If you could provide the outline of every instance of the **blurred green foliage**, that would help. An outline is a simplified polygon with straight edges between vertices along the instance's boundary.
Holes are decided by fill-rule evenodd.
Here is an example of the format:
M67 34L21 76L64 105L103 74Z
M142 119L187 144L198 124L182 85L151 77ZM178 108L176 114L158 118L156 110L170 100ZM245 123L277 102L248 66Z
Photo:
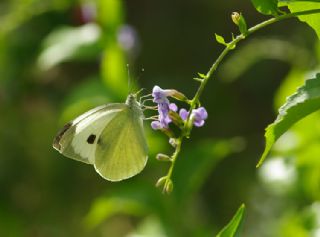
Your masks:
M258 171L255 167L264 146L264 127L274 120L276 111L283 102L307 78L319 71L320 47L314 31L295 21L284 22L267 29L238 46L221 66L216 79L209 83L202 98L202 104L208 109L209 117L204 128L194 129L192 136L183 146L173 177L175 188L170 196L164 195L153 184L167 170L167 164L155 160L155 154L171 149L166 138L160 133L153 131L145 124L151 154L144 172L133 178L119 183L110 183L100 178L91 167L61 156L51 146L54 135L64 123L91 108L104 103L124 100L128 92L139 86L151 90L154 85L177 89L192 97L198 84L192 79L198 71L205 72L222 48L213 39L214 32L225 37L238 30L229 17L233 10L244 12L248 26L263 20L248 1L215 2L210 0L196 1L141 1L99 0L95 1L49 0L3 0L0 4L0 230L0 236L209 236L215 236L230 218L241 203L247 203L247 216L243 231L243 237L292 237L319 236L320 163L318 157L320 153L320 115L316 113L297 124L277 142L269 160Z

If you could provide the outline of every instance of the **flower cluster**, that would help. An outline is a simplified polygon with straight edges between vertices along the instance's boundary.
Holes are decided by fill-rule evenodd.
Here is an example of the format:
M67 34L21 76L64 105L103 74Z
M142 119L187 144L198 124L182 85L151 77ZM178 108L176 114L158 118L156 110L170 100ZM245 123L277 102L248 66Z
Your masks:
M193 124L197 127L200 127L204 125L204 120L206 120L208 116L208 114L205 108L204 107L200 107L196 109L193 109L191 115L191 119L193 120ZM183 108L181 110L180 108L179 114L180 116L184 121L187 120L189 113L188 111Z
M157 103L159 116L158 120L151 123L151 127L156 130L159 129L168 128L169 123L173 122L172 121L172 120L169 116L169 111L171 110L175 112L176 112L178 108L177 107L174 103L170 103L167 97L172 95L174 92L174 90L164 90L159 87L160 86L154 86L152 94L153 98L153 102Z
M181 146L181 142L183 137L188 137L191 129L193 125L197 127L203 126L208 116L208 114L205 108L201 107L194 109L190 112L183 108L179 110L177 105L169 101L169 97L185 102L190 105L195 102L189 100L181 93L175 90L171 89L162 89L158 86L154 86L152 93L153 102L157 104L158 115L151 117L155 121L152 121L151 126L154 130L160 130L166 134L170 138L169 142L175 149L174 153L170 156L165 154L160 153L156 155L157 160L162 161L167 161L172 162L170 170L173 168L175 159L176 159L179 152ZM166 193L170 193L173 188L173 183L171 179L171 175L170 171L166 176L160 178L157 182L156 187L163 186L163 191ZM176 137L174 133L169 129L169 125L171 122L181 129L180 137Z
M157 103L158 111L159 115L157 120L151 123L151 127L156 130L161 129L167 129L169 125L172 121L172 119L169 115L170 111L177 112L178 108L176 104L170 103L168 97L172 97L176 98L180 100L186 100L185 96L179 92L175 90L171 89L162 89L158 86L154 86L152 93L153 102ZM200 127L204 125L204 121L208 116L207 112L204 107L200 107L192 110L190 117L196 127ZM179 112L180 118L184 121L186 121L189 115L189 113L186 109L182 108Z

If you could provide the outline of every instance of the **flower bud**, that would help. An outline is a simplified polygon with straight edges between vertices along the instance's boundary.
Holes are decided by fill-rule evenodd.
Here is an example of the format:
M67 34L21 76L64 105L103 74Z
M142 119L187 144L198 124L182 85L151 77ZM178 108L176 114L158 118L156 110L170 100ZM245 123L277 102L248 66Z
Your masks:
M248 30L247 27L247 25L244 17L241 13L235 12L233 12L231 16L233 22L239 27L239 31L243 34L246 35Z
M171 161L171 157L170 157L167 155L160 153L156 155L156 159L160 161Z
M159 130L162 132L170 138L173 137L175 137L175 135L171 129L169 128L163 128Z
M175 138L170 138L169 140L169 144L170 144L175 148L176 147L178 143L177 144L177 139Z
M165 184L164 187L163 191L167 193L168 194L170 194L172 192L173 188L173 181L172 183L171 179L167 179Z
M182 128L184 126L184 122L178 113L177 113L173 111L169 111L169 116L173 123L179 127Z
M240 17L241 19L241 14L237 12L233 12L231 15L232 21L237 25L239 25Z
M189 103L189 101L187 97L182 93L176 90L172 90L174 89L170 90L170 92L169 96L181 101L183 101Z
M156 187L158 187L162 185L166 182L167 178L167 176L163 176L165 177L161 177L160 180L159 178L156 184Z

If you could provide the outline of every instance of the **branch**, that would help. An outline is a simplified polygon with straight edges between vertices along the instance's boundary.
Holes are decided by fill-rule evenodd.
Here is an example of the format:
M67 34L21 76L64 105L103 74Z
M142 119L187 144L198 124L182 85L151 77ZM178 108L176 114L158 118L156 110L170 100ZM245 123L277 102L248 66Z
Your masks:
M196 108L196 106L199 102L199 100L208 81L212 78L214 73L222 61L229 52L234 49L237 44L253 33L263 28L272 24L283 20L292 18L303 15L320 14L320 9L312 9L314 10L309 10L281 15L270 19L256 25L248 29L248 30L244 35L243 33L239 35L230 42L228 43L226 47L221 53L216 60L212 65L207 73L204 78L198 80L200 84L190 104L189 115L182 130L181 134L176 140L176 147L174 152L171 158L171 165L168 172L166 176L161 179L164 181L164 186L163 191L169 193L172 189L172 183L171 178L175 163L178 156L180 152L182 143L184 138L188 138L192 128L192 124L190 127L190 117L192 110Z

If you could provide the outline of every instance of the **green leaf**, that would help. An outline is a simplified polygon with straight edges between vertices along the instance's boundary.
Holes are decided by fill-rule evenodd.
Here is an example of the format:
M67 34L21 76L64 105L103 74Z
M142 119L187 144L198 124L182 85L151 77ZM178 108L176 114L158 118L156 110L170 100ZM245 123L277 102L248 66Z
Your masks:
M247 25L244 17L241 13L240 15L239 24L239 29L242 34L246 35L248 30L247 27Z
M206 78L206 75L202 73L199 73L198 71L198 76L202 78L202 79Z
M230 222L220 231L216 237L234 237L239 236L239 231L240 231L243 218L245 211L245 206L246 205L242 204Z
M278 13L277 0L251 0L251 1L256 9L256 10L265 15L277 15Z
M226 43L224 38L221 36L217 34L215 34L215 38L217 42L225 46L227 46L227 43Z
M286 4L291 12L296 12L309 10L316 9L320 9L320 3L319 1L315 2L314 1L310 2L300 2L296 1L294 2L290 2ZM311 27L314 29L317 34L317 35L320 40L320 13L316 14L312 14L308 15L300 16L298 18L300 21L305 22Z
M316 78L307 80L303 86L299 88L294 94L287 98L286 103L279 109L279 113L275 122L269 125L266 129L265 137L266 139L266 144L265 149L261 157L257 167L261 165L268 154L273 145L280 137L283 134L293 125L308 115L320 109L320 74L316 74Z
M99 42L101 35L101 30L99 26L92 23L77 27L64 26L53 31L48 35L44 41L42 51L39 56L37 64L41 70L48 70L57 65L64 62L74 60L84 60L91 59L97 57L101 51L101 47L99 46Z

